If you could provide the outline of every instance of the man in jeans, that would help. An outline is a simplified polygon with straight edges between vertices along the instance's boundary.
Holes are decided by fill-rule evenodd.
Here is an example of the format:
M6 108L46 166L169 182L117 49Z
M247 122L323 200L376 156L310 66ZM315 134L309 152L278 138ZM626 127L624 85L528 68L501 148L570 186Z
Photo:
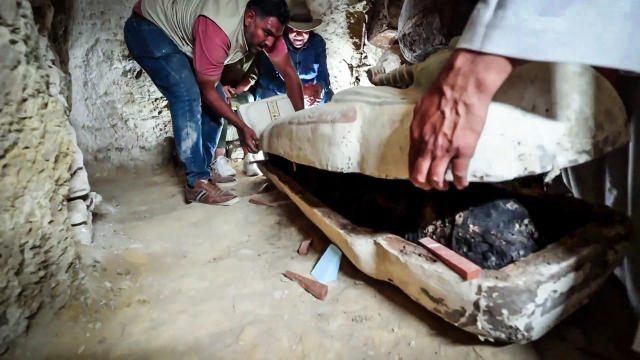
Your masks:
M258 152L258 139L254 132L235 114L220 95L222 91L219 82L224 65L238 61L249 53L255 54L264 51L274 65L284 76L289 97L296 111L304 108L301 83L288 55L282 36L284 26L289 22L289 12L285 0L141 0L134 6L133 13L126 23L124 29L125 40L132 56L147 73L169 102L176 148L179 156L186 166L187 183L185 187L185 201L221 205L230 205L238 200L234 193L220 189L212 178L210 170L212 159L220 133L221 116L236 127L245 147L251 152Z

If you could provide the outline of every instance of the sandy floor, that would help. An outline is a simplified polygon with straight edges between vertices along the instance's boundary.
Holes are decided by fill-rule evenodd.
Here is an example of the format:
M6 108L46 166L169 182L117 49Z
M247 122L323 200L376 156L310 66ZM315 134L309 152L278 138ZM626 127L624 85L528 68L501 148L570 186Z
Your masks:
M94 179L92 185L116 211L95 219L95 246L81 249L81 256L91 269L83 281L87 286L69 306L54 316L43 313L34 319L28 335L21 337L3 357L16 359L105 358L132 359L414 359L556 359L627 358L631 356L627 351L634 329L632 317L621 286L611 279L591 302L536 343L524 345L497 345L483 342L447 323L419 306L392 285L367 278L344 258L338 280L330 285L327 299L320 302L280 274L288 269L307 276L329 240L291 204L273 208L249 204L247 200L265 182L264 178L242 178L236 189L244 198L232 207L215 207L197 204L185 205L182 199L181 178L173 169L163 168L150 172L119 172L109 177ZM297 244L306 239L313 239L313 251L305 257L296 254Z

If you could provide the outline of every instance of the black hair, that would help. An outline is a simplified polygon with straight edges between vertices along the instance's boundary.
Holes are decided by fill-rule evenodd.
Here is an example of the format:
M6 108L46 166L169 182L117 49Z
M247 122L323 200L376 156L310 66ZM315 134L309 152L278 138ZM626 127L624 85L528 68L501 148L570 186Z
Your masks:
M255 11L260 18L273 17L277 18L281 23L282 25L286 25L289 23L290 15L288 6L285 0L250 0L247 5L246 9Z

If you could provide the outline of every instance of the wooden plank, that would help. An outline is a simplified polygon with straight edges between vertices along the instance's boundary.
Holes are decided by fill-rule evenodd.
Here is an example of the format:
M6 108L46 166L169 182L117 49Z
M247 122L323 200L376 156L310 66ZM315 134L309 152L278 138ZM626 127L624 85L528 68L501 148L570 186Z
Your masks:
M274 190L274 191L252 195L249 199L249 202L256 205L262 205L272 207L278 207L282 205L290 203L291 201L286 194L284 194L278 190Z
M328 293L328 286L293 272L287 270L283 275L289 279L295 281L304 289L315 297L320 300L324 300Z
M477 278L481 275L482 270L479 266L438 242L428 237L425 237L417 241L424 246L445 264L461 276L465 280L469 280Z

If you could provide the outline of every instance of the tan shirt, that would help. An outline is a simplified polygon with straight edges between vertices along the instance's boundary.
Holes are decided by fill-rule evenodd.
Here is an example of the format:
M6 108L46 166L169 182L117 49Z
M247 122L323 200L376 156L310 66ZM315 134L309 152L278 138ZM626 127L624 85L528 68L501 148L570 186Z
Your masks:
M177 44L179 48L189 56L193 56L194 41L193 36L193 27L198 16L205 16L214 21L224 32L228 37L231 44L225 64L229 64L237 61L244 57L248 50L244 36L244 28L243 24L244 14L248 0L143 0L142 5L143 16L157 25Z

